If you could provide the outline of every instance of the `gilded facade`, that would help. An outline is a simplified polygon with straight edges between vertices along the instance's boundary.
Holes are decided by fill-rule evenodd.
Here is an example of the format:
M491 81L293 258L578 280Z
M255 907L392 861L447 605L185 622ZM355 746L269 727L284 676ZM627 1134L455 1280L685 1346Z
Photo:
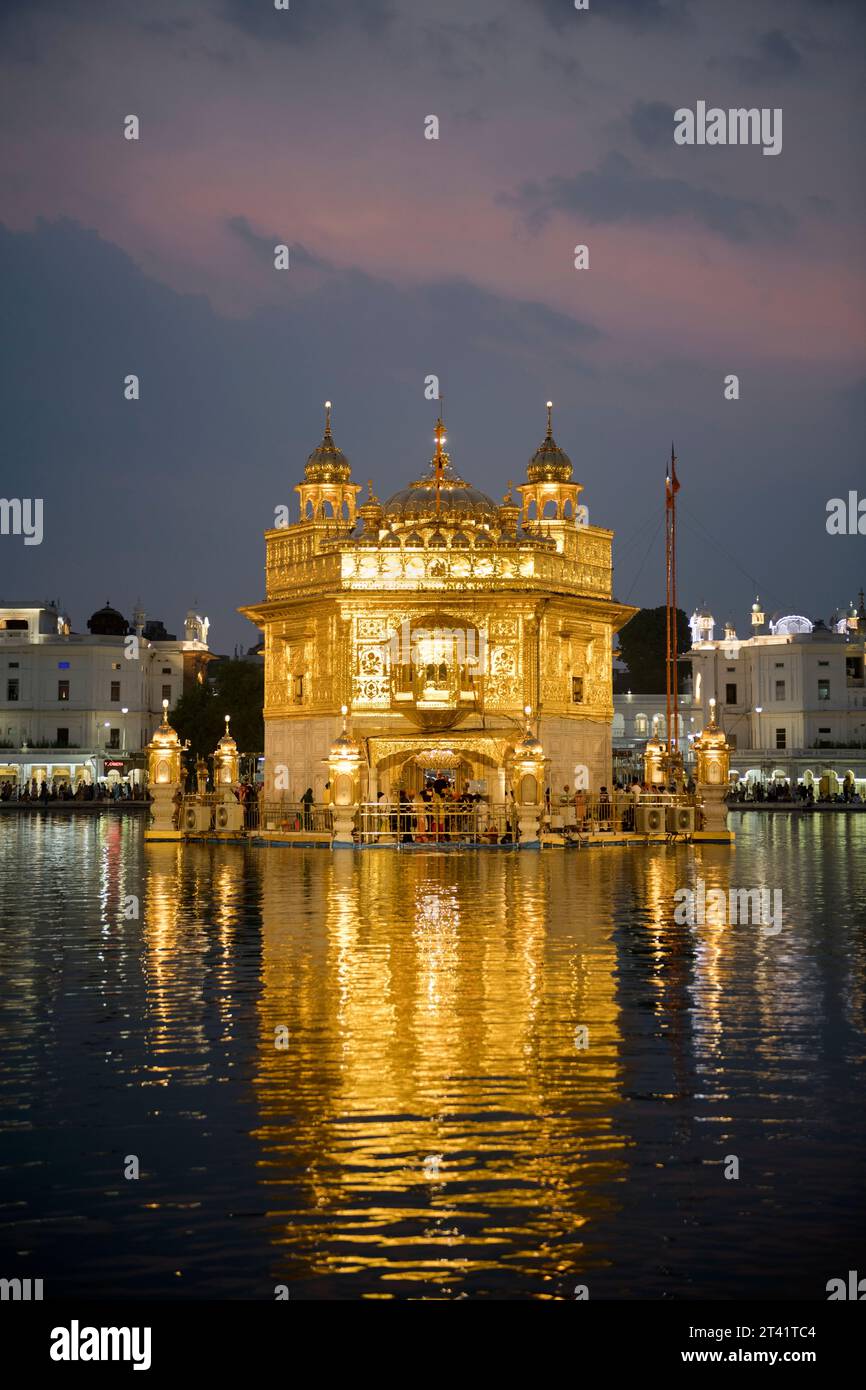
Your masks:
M307 462L299 493L300 521L266 532L266 599L241 610L265 632L265 791L297 798L309 787L323 800L329 747L340 727L340 707L345 704L364 754L363 797L418 788L426 772L441 767L459 780L481 783L493 803L504 799L509 753L524 731L527 705L547 756L550 787L586 785L593 791L611 779L612 637L635 610L612 600L611 531L590 525L570 460L554 441L550 406L545 437L528 464L525 481L498 503L463 479L451 461L441 419L437 422L434 453L426 473L382 503L372 492L360 503L348 461L333 439L328 406L324 437Z

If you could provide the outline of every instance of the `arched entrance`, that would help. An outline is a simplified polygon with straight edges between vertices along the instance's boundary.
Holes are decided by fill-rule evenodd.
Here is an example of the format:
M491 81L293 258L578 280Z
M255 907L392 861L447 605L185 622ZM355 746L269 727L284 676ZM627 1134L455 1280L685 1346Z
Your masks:
M505 791L504 759L514 739L490 736L485 738L420 738L398 741L371 739L369 781L372 801L380 790L395 798L401 790L411 796L439 773L462 793L468 783L471 791L477 792L493 804L502 804Z

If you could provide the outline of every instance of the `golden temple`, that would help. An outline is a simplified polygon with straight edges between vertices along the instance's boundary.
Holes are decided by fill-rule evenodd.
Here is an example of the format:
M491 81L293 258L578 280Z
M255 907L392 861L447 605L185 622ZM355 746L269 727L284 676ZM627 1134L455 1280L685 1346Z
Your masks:
M526 481L497 503L459 475L450 459L441 413L435 429L435 450L426 473L382 503L372 492L360 506L348 459L332 438L330 403L326 403L325 432L298 485L300 520L266 531L266 599L241 609L265 634L265 794L299 798L310 787L317 802L325 800L329 751L341 728L341 706L350 707L354 737L363 751L361 799L416 791L434 770L479 788L495 806L506 799L506 766L525 729L524 710L531 709L552 789L597 789L611 781L612 638L636 610L612 599L612 531L590 525L571 461L553 438L551 402L547 408L547 431L526 469Z

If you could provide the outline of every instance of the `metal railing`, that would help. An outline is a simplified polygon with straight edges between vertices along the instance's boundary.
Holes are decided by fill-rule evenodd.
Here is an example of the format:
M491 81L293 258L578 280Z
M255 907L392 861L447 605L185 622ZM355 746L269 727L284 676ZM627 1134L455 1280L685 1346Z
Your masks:
M443 798L431 801L388 801L384 799L359 804L354 817L354 840L360 844L404 845L409 844L507 844L519 841L519 810L511 800L506 805L492 805L484 801L468 803ZM565 804L542 805L538 812L539 832L577 842L592 834L632 832L636 829L636 807L696 806L694 794L646 793L636 797L630 792L615 791L606 796L580 794ZM333 807L328 804L314 804L281 798L264 800L254 795L238 799L244 810L244 829L251 834L284 833L330 836L333 832ZM204 805L212 811L225 800L222 792L207 792L202 798L195 794L184 795L179 820L182 825L187 808Z
M361 804L355 819L357 841L363 844L471 844L508 842L516 837L516 818L511 818L505 807L490 807L485 804L442 801L425 802L423 808L414 801L401 803L381 801Z
M332 809L330 805L309 803L286 799L264 799L253 798L245 804L245 821L250 829L265 832L307 832L320 834L332 832Z

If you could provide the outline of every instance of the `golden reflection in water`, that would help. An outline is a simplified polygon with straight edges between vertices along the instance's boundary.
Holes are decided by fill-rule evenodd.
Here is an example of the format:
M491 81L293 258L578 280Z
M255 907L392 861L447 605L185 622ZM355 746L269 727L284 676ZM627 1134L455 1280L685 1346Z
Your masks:
M209 947L209 932L206 914L184 912L184 905L197 896L189 887L190 865L184 861L188 851L181 843L154 843L146 846L146 894L142 905L143 965L146 993L146 1042L151 1061L148 1069L152 1079L142 1084L165 1085L183 1076L184 1080L207 1079L209 1046L204 1025L205 1006L204 1001L205 957ZM180 953L183 957L182 969L178 969Z
M808 1066L813 1053L813 1032L810 1022L818 992L817 964L797 929L797 914L809 908L783 894L781 931L767 930L762 922L731 920L731 890L767 889L772 896L779 881L774 877L772 856L745 883L735 869L736 861L724 847L707 845L695 848L691 885L703 879L708 899L705 922L690 930L694 941L693 993L695 1003L694 1048L698 1069L715 1067L719 1058L736 1054L740 1031L758 1029L751 1062L759 1077L782 1058L800 1060ZM728 907L709 898L713 890L720 890ZM804 1026L790 1026L798 1014Z
M622 1172L623 1136L614 1130L612 1111L620 1095L619 1034L611 896L598 890L606 868L589 863L582 882L542 855L403 855L375 852L293 857L293 912L286 912L286 863L273 854L262 859L262 979L258 1075L260 1166L279 1256L274 1278L302 1271L308 1277L378 1270L382 1294L391 1280L418 1279L423 1292L448 1291L450 1280L512 1260L543 1263L547 1279L580 1259L585 1222L613 1205L608 1188ZM552 928L549 901L565 887L574 915ZM310 1219L298 1219L298 1182L304 1189ZM275 1029L289 1029L289 1049L275 1047ZM576 1048L578 1026L589 1027L590 1046Z

